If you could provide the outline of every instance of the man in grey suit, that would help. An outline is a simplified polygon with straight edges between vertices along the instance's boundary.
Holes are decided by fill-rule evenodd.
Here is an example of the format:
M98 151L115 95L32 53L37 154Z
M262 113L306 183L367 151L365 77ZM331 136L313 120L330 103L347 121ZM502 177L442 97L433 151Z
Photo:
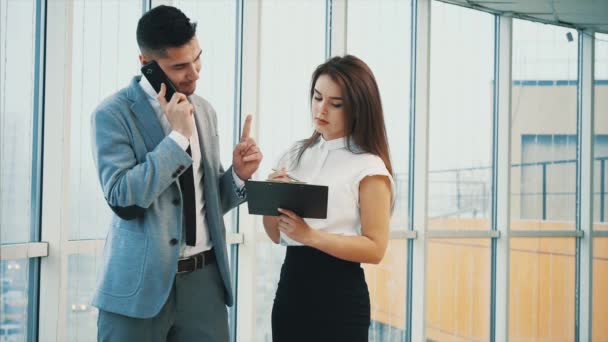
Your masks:
M146 13L138 22L137 35L141 64L155 60L175 87L176 92L169 101L165 100L166 85L157 93L145 77L135 76L128 86L103 101L91 115L93 155L104 195L114 214L106 240L103 262L92 304L99 308L98 327L98 341L228 341L228 322L226 305L233 304L228 264L223 214L246 200L244 183L257 169L262 159L262 155L254 140L249 137L252 116L247 117L240 142L234 149L232 167L224 171L220 164L216 113L208 102L194 93L201 66L201 50L196 35L196 26L177 8L161 5Z

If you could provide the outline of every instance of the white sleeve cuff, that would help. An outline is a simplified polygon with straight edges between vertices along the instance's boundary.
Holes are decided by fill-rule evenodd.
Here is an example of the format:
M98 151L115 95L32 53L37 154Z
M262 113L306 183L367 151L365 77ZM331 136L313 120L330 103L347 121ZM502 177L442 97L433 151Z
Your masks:
M184 136L180 133L174 130L170 132L169 137L173 140L185 151L188 147L190 143L189 144L189 139Z
M232 173L235 184L236 185L238 189L242 189L244 187L245 183L244 181L239 178L234 169L233 167L232 169Z

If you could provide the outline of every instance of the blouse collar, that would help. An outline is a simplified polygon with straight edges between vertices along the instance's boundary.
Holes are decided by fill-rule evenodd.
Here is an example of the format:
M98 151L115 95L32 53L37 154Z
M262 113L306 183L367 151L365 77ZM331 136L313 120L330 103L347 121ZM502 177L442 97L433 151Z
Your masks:
M343 148L347 147L346 146L346 137L343 137L335 139L329 140L329 141L324 139L323 136L320 136L319 141L319 147L323 149L331 150L335 150Z

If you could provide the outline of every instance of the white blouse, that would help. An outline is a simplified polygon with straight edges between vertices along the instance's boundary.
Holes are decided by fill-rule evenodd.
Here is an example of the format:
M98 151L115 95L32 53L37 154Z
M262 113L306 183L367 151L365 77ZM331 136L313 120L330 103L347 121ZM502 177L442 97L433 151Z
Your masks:
M299 180L309 184L328 185L328 210L326 219L303 219L311 228L339 235L350 236L361 235L361 230L359 196L359 182L367 176L380 175L387 176L390 180L392 192L392 204L394 204L395 196L395 188L393 179L381 158L369 153L352 153L346 146L346 137L327 141L320 137L319 141L305 150L299 164L294 163L297 158L297 144L293 146L283 155L275 166L278 169L284 167L290 175ZM281 245L303 245L281 233ZM358 151L351 139L352 150Z

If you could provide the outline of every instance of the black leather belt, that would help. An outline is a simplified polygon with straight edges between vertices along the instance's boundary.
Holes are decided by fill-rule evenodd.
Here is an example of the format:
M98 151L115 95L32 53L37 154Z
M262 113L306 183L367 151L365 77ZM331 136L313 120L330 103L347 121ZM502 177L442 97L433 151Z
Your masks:
M216 261L215 254L213 248L211 249L189 257L178 260L177 273L178 274L191 272L204 267Z

